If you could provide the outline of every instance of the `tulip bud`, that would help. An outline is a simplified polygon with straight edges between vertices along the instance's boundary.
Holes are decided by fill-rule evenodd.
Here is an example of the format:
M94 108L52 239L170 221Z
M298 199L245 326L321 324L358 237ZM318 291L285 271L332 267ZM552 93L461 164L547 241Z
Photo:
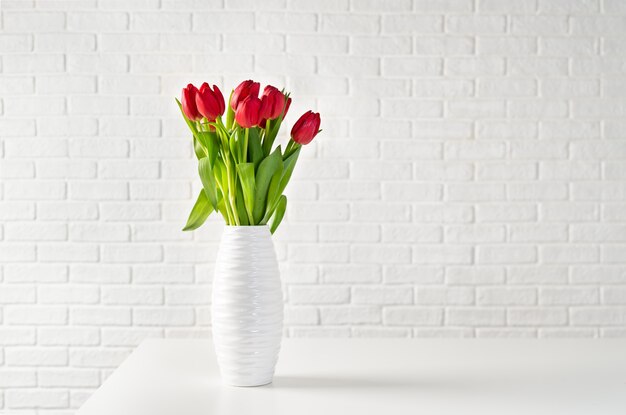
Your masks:
M216 118L224 113L225 109L224 97L218 87L214 84L213 90L205 81L200 88L196 96L196 104L199 112L211 122L215 121Z
M294 125L291 131L291 138L297 143L304 145L310 143L319 131L321 121L319 113L313 113L311 110L302 115Z
M261 105L261 101L258 97L251 95L243 100L238 106L235 115L235 120L241 127L246 128L250 128L258 124L261 119L261 113L260 115Z
M188 119L194 121L201 120L202 116L198 110L196 104L196 97L198 93L198 89L192 84L188 84L187 87L182 89L181 103L183 112Z
M239 84L235 89L232 94L230 104L231 108L236 111L239 105L249 96L253 96L257 99L259 92L260 84L251 80L246 80Z
M290 97L286 99L285 107L283 117L284 118L285 118L290 107L292 99Z
M265 120L272 120L278 118L281 114L285 105L285 97L283 93L276 88L272 86L265 86L263 94L261 100L262 103L261 108L261 117Z

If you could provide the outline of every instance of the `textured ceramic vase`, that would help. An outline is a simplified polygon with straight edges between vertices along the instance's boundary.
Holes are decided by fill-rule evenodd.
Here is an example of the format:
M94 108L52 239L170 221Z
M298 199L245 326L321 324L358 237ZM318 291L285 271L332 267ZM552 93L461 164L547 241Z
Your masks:
M212 295L212 321L213 339L220 371L224 382L236 386L257 386L271 383L281 344L283 319L283 302L278 265L271 234L267 226L226 226L220 244L217 256Z

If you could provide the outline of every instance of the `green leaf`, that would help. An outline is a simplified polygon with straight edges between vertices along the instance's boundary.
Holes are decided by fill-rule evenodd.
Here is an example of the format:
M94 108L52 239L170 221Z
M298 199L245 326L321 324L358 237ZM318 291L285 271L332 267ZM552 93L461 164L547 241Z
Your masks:
M196 155L197 159L202 159L200 158L206 157L206 150L205 150L200 142L194 134L193 139L193 143L195 155Z
M281 167L276 171L271 180L269 185L267 198L264 215L264 220L263 218L262 223L266 223L275 207L278 200L282 193L280 191L280 184L283 173L284 163L281 163Z
M230 152L232 156L235 160L239 160L240 154L239 150L237 145L238 141L237 133L230 135L229 142L229 146Z
M262 148L260 136L258 128L251 128L249 131L249 158L251 162L255 164L255 172L257 168L258 168L259 164L265 155Z
M274 141L278 133L282 120L282 116L275 120L268 120L266 127L266 134L263 141L263 149L265 154L269 154L271 150Z
M207 154L209 158L211 165L213 165L218 154L219 148L218 138L216 132L210 132L205 131L197 133L200 141L201 141L203 145L207 150Z
M276 208L281 196L285 189L289 181L296 164L300 151L301 147L299 147L290 154L284 161L281 177L275 190L273 187L274 181L270 185L269 193L273 196L273 200L268 197L267 209L261 223L267 223Z
M198 131L196 126L195 123L188 119L185 114L182 108L182 104L180 102L176 97L175 100L184 119L189 128L192 132L192 133L196 138L198 135Z
M223 217L226 223L228 223L228 216L222 192L218 183L217 192L217 209L219 212ZM215 170L214 172L214 176L216 176L217 172ZM217 163L216 166L217 168Z
M298 147L291 155L284 160L284 167L279 187L278 194L282 194L286 187L290 179L298 159L301 147Z
M229 98L227 102L226 103L227 108L226 121L226 128L229 129L231 128L234 122L235 114L234 110L231 108L230 103L234 89L229 96Z
M220 195L218 199L218 203L217 206L220 213L221 213L226 224L230 223L229 222L228 216L225 203L224 198Z
M246 211L243 193L241 184L238 184L237 188L237 192L236 205L238 216L242 225L249 225L248 217L248 213Z
M254 206L253 213L254 223L259 223L263 218L266 208L268 189L273 176L275 175L278 170L282 171L282 158L280 145L276 150L262 161L259 166L256 176L256 184Z
M247 163L247 147L246 134L249 134L249 129L245 129L241 128L243 129L238 129L237 137L238 159L238 163Z
M208 157L206 157L199 160L198 168L199 174L201 180L207 197L213 209L217 210L217 196L215 179L212 168L211 163Z
M243 197L250 224L255 224L253 213L255 204L255 180L254 163L241 163L237 165L237 170L243 193Z
M208 200L204 191L201 190L193 207L183 231L189 231L194 230L201 226L206 220L213 211L213 209Z
M285 214L287 202L287 197L283 194L279 199L275 212L271 219L270 227L270 231L272 234L276 231L282 220Z

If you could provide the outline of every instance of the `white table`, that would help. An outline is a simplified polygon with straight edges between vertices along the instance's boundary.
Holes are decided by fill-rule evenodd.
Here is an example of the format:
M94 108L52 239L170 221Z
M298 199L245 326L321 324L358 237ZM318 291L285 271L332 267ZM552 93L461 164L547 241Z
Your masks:
M347 339L339 340L285 339L273 385L253 388L239 388L221 385L211 342L203 340L150 340L143 343L81 408L77 415L279 415L340 414L344 415L381 414L525 414L529 415L546 414L626 415L626 340L435 340Z

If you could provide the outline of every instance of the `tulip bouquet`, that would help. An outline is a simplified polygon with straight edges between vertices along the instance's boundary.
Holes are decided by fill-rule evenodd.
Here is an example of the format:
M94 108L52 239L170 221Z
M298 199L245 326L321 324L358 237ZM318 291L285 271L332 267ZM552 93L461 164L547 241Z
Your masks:
M194 230L201 226L213 211L219 212L229 226L244 226L269 225L273 234L283 218L288 200L283 193L290 179L302 146L308 144L320 131L320 114L307 111L293 126L289 142L283 150L279 144L275 149L273 145L291 103L290 95L270 85L266 86L259 99L260 84L247 79L231 92L227 109L220 88L204 83L199 89L191 84L183 89L181 100L176 100L193 137L194 150L198 160L198 169L203 188L200 192L190 214L184 231Z

